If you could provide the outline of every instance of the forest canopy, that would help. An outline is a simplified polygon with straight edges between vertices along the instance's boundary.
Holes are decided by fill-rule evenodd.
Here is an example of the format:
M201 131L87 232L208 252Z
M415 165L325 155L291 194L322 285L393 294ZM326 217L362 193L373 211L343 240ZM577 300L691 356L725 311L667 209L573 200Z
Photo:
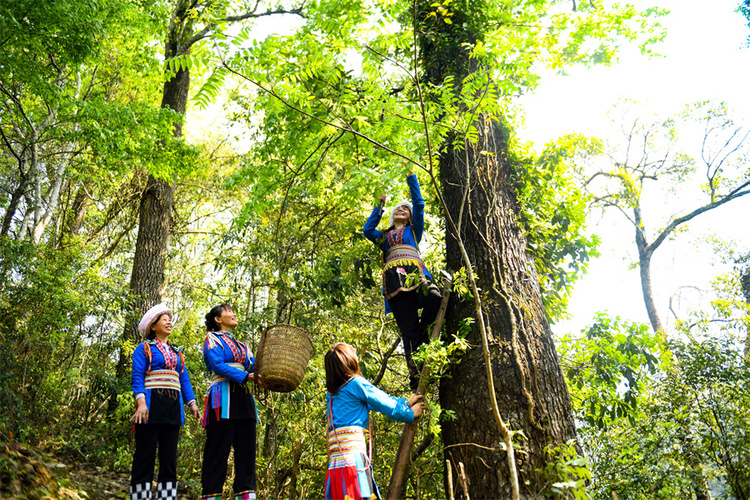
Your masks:
M21 0L0 5L0 310L5 319L0 326L0 495L4 498L126 498L133 449L130 359L141 338L136 326L143 312L156 303L166 302L177 317L170 341L181 347L199 401L212 380L203 362L204 316L214 304L231 303L240 321L234 333L256 352L264 329L279 322L303 327L313 340L313 354L301 386L287 394L258 389L258 493L262 498L321 498L327 466L324 354L335 341L356 347L363 376L388 393L408 398L407 367L398 327L382 306L381 251L363 237L362 226L382 193L393 203L408 197L407 173L415 171L428 207L420 254L441 287L452 274L452 297L441 336L417 355L432 371L404 482L394 498L423 498L465 498L746 498L750 497L748 356L750 352L750 249L730 235L712 235L712 258L727 270L715 277L707 300L670 322L661 317L672 306L652 292L651 262L662 244L692 231L689 223L750 194L749 124L725 102L687 103L681 115L657 116L624 101L619 116L621 139L568 134L536 149L517 133L524 120L519 98L535 89L547 71L615 64L624 46L649 57L659 53L666 9L608 2L511 0L256 2L235 1ZM570 318L569 299L608 235L594 221L619 216L629 224L649 325L600 311L582 331L553 334L552 327ZM187 419L177 449L181 498L199 498L204 429ZM400 424L371 411L375 474L385 494L403 429ZM675 210L665 217L649 211L655 193ZM697 132L701 146L690 148L679 138ZM746 0L736 13L750 19Z

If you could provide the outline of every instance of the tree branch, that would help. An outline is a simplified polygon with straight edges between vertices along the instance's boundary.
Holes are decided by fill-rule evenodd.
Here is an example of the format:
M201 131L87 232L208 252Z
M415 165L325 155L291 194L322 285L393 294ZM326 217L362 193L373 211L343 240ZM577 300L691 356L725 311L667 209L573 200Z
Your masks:
M676 227L686 222L703 213L711 210L740 197L750 194L750 180L739 186L729 194L719 200L698 208L687 214L674 220L663 230L660 233L654 241L649 247L653 252Z
M260 2L257 2L253 10L240 15L232 16L227 16L207 25L200 31L193 35L186 43L184 47L185 50L189 49L195 43L207 37L210 32L217 28L218 25L223 22L231 23L238 22L249 19L255 19L275 15L281 15L285 14L298 15L303 18L305 17L302 13L304 5L294 9L287 10L280 7L274 10L270 9L261 13L254 13Z
M420 163L403 154L396 151L368 136L359 132L348 125L344 126L315 116L310 113L303 110L290 102L271 89L266 87L259 82L235 70L228 65L226 61L222 61L222 66L231 73L249 82L278 100L288 107L309 118L342 131L350 133L365 140L373 145L405 160L406 161L426 171L426 167Z

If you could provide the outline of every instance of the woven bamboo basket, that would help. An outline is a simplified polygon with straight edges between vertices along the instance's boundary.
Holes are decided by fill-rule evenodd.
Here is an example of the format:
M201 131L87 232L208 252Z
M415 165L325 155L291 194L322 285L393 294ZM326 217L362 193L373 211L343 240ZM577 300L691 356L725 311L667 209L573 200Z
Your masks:
M296 326L285 324L275 324L270 326L263 332L259 346L256 367L266 389L276 392L289 392L297 388L302 381L311 356L313 347L310 337L306 331Z

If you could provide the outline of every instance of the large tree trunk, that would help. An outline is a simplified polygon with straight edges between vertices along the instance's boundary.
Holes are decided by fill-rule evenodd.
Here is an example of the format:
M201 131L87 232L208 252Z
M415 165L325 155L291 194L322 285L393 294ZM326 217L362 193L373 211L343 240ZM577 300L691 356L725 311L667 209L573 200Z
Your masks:
M548 485L537 473L546 465L545 449L576 438L571 403L544 310L538 278L533 264L526 254L526 240L519 223L513 167L507 155L507 135L500 122L481 116L475 124L478 134L477 144L464 143L462 149L454 150L456 137L447 137L439 165L444 199L451 217L458 227L480 289L489 346L491 367L500 415L512 431L524 431L515 438L521 498L540 498ZM442 429L446 459L451 461L453 471L463 463L469 483L469 497L479 499L511 499L511 477L503 442L492 408L484 361L480 326L474 323L466 337L471 347L440 382L440 401L442 408L455 414L456 420L443 418ZM481 4L452 3L452 22L446 23L437 16L428 16L430 2L420 2L417 18L428 24L418 29L424 79L430 84L442 85L449 75L458 87L468 74L483 70L478 59L470 58L467 47L482 39L482 12L464 12L459 9L481 8ZM452 300L446 319L447 336L458 334L462 320L476 317L474 302ZM457 240L450 234L446 234L446 262L449 269L458 271L464 264Z
M536 471L545 465L544 449L576 437L569 396L544 310L536 271L526 254L526 240L519 225L512 166L507 155L505 134L498 122L484 118L476 124L479 131L479 141L477 145L466 144L466 150L457 151L450 148L441 156L440 167L445 201L453 219L460 225L461 236L473 266L481 292L490 345L492 368L500 412L512 431L522 430L524 435L517 452L522 498L536 498L542 493L544 485ZM475 324L468 335L471 348L440 384L440 402L443 409L455 412L456 419L443 421L443 438L446 446L445 457L458 470L459 461L464 464L468 478L471 498L511 498L511 489L506 454L500 447L502 441L490 405L479 327ZM475 316L472 301L453 301L447 320L448 334L457 334L462 319ZM451 269L458 269L464 265L456 239L449 234L446 238L447 265Z

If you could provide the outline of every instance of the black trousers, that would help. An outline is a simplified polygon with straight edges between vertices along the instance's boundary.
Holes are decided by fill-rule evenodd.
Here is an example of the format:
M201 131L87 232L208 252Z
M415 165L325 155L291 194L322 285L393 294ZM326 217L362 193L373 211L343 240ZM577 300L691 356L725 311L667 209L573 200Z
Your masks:
M235 476L232 490L236 493L240 493L256 489L256 420L251 418L233 419L222 419L217 421L210 410L209 415L209 422L206 428L207 434L203 457L202 480L202 492L203 496L214 495L221 495L227 472L227 463L230 449L234 447L234 458Z
M180 425L162 423L152 424L135 424L135 450L133 458L131 476L131 485L146 483L150 484L153 480L157 448L158 446L159 466L158 482L163 483L177 480L177 449Z
M388 300L390 306L397 324L402 334L402 339L406 356L407 362L411 361L412 355L419 347L429 341L429 334L428 327L435 321L442 299L440 290L434 283L406 292L402 291ZM423 309L420 319L419 309Z

